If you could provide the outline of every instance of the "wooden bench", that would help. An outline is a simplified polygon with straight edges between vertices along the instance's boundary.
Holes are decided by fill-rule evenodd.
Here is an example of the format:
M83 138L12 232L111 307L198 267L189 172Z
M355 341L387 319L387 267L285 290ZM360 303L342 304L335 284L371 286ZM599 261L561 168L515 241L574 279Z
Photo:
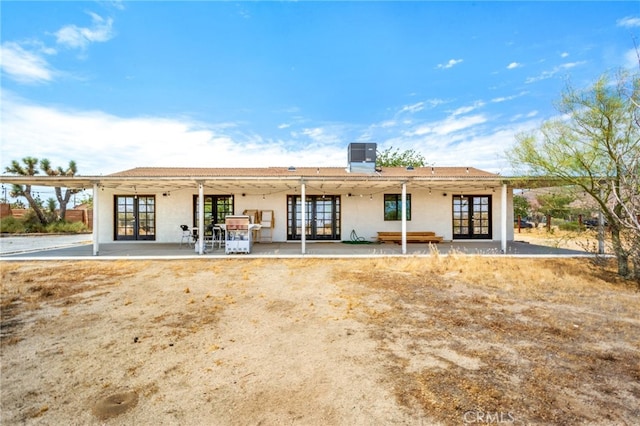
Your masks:
M437 243L442 242L443 238L444 237L438 236L433 232L429 231L419 232L414 231L410 232L406 232L406 239L407 243ZM400 243L402 239L402 235L401 232L378 232L378 242L393 242Z

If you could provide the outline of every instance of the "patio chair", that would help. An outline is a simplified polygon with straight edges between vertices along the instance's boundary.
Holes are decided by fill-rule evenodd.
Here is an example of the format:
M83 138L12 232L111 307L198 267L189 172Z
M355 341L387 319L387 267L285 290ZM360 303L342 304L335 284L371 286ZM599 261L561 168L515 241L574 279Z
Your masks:
M193 242L194 244L195 239L191 231L188 226L189 225L180 225L182 232L180 246L181 248L183 244L186 241L189 246L189 247L193 247Z
M221 235L222 231L220 227L212 223L207 225L205 234L203 235L205 247L206 247L208 241L212 242L211 243L211 250L215 249L216 241L218 244L218 248L221 248Z

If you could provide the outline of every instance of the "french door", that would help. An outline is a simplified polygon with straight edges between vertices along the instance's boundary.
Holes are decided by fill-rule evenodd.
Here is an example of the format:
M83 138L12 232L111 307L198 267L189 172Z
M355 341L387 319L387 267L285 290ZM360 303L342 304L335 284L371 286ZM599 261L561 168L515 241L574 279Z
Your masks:
M155 206L155 196L126 195L126 196L116 195L114 204L115 210L114 240L155 240L156 229Z
M453 239L492 239L491 218L491 196L487 195L475 196L477 195L453 195Z
M340 239L340 197L327 195L320 196L316 195L307 196L304 209L301 202L301 196L297 195L289 195L287 198L288 209L287 218L287 240L301 240L302 231L302 216L304 211L306 224L304 232L307 240L335 240Z
M206 225L213 223L224 223L226 215L232 215L234 211L234 199L232 195L208 195L204 194L204 221ZM193 217L192 226L196 227L198 226L199 208L198 195L193 195Z

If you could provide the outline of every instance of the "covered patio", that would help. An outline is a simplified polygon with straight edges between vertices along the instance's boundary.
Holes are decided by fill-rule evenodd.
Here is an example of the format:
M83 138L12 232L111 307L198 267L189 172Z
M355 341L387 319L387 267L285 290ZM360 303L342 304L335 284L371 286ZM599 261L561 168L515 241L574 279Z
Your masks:
M340 213L340 231L330 240L334 243L349 230L362 225L361 217L372 211L371 207L357 204L358 200L369 200L381 206L384 193L400 194L397 203L401 210L391 229L401 236L399 245L350 248L348 253L364 250L367 254L380 249L386 254L409 254L428 251L428 245L408 244L406 232L410 231L408 204L409 191L421 192L425 196L433 197L430 205L446 204L445 215L449 213L452 194L484 193L488 201L495 196L495 224L486 219L486 230L491 242L491 250L497 253L508 253L510 217L509 210L509 178L468 167L383 168L373 173L351 173L342 168L293 168L225 169L138 168L104 176L3 176L3 182L20 185L51 186L79 189L92 189L94 214L92 244L93 256L107 256L111 246L126 247L138 242L146 248L146 241L119 241L119 235L114 237L114 196L138 199L139 193L141 198L152 198L152 209L164 209L163 221L156 223L154 215L152 238L159 249L171 244L178 223L189 223L189 213L177 212L177 206L191 206L191 199L198 200L193 206L193 211L198 212L192 228L205 229L204 200L206 194L230 194L235 201L235 210L241 212L248 208L280 208L277 217L285 217L282 208L284 194L292 194L305 201L310 197L342 197L346 208L347 201L353 205L353 214ZM306 232L302 232L296 239L284 233L278 238L282 245L264 249L269 253L314 254L318 247L332 247L335 251L336 245L317 245L322 238L307 239ZM450 233L451 218L437 213L427 228L418 231L432 231L435 223L445 223L446 232ZM377 225L369 219L368 240L375 231L389 231L389 224L376 217ZM296 227L305 231L315 220L302 214ZM198 241L197 253L204 256L208 250ZM281 233L286 224L281 218L276 227ZM412 204L417 205L419 196L414 194ZM491 238L490 228L494 229L495 237ZM473 241L469 246L484 245Z

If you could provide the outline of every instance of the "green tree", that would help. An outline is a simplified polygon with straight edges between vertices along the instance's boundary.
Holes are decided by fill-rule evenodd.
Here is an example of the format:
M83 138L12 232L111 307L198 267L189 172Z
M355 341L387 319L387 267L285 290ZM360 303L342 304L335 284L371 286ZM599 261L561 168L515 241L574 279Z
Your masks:
M621 71L614 77L605 73L591 86L585 90L578 90L568 84L556 106L559 113L558 118L544 122L538 132L525 133L517 135L515 145L507 154L514 168L520 175L552 178L560 183L576 189L594 200L610 226L614 251L617 261L619 275L640 280L638 250L628 243L638 241L638 230L626 225L625 220L638 213L637 206L632 203L638 192L637 182L626 182L627 176L637 176L639 172L637 159L640 145L639 109L637 105L640 98L640 80L638 74ZM630 256L633 267L629 266Z
M555 193L544 194L540 194L536 197L540 205L538 211L544 215L549 215L555 218L568 219L571 212L570 204L575 200L575 196L569 193L566 194L553 192Z
M47 216L48 222L49 223L56 222L54 221L58 220L58 215L56 214L56 210L57 204L56 199L55 199L51 197L47 199L46 204L46 208L45 212Z
M47 225L47 219L40 203L33 197L31 185L12 185L12 188L10 192L11 197L24 197L27 201L30 207L34 212L39 222L43 225ZM22 159L22 164L15 160L12 161L11 166L5 168L6 172L13 173L22 176L34 176L40 172L37 168L38 163L38 159L31 157L26 157Z
M423 167L427 164L425 158L418 152L412 149L402 151L398 148L390 147L381 152L377 153L376 160L376 166L383 167L406 167L410 166L417 167Z
M514 195L513 199L514 213L514 219L517 219L519 217L523 219L528 217L530 213L530 204L526 197L519 195Z
M58 176L73 177L77 172L77 167L75 161L70 161L66 170L61 167L55 169L51 167L50 161L47 159L42 159L40 162L40 169L49 176ZM58 203L60 211L59 216L61 220L65 220L67 207L72 195L80 192L80 189L72 189L68 188L63 192L61 187L55 187L55 193Z

